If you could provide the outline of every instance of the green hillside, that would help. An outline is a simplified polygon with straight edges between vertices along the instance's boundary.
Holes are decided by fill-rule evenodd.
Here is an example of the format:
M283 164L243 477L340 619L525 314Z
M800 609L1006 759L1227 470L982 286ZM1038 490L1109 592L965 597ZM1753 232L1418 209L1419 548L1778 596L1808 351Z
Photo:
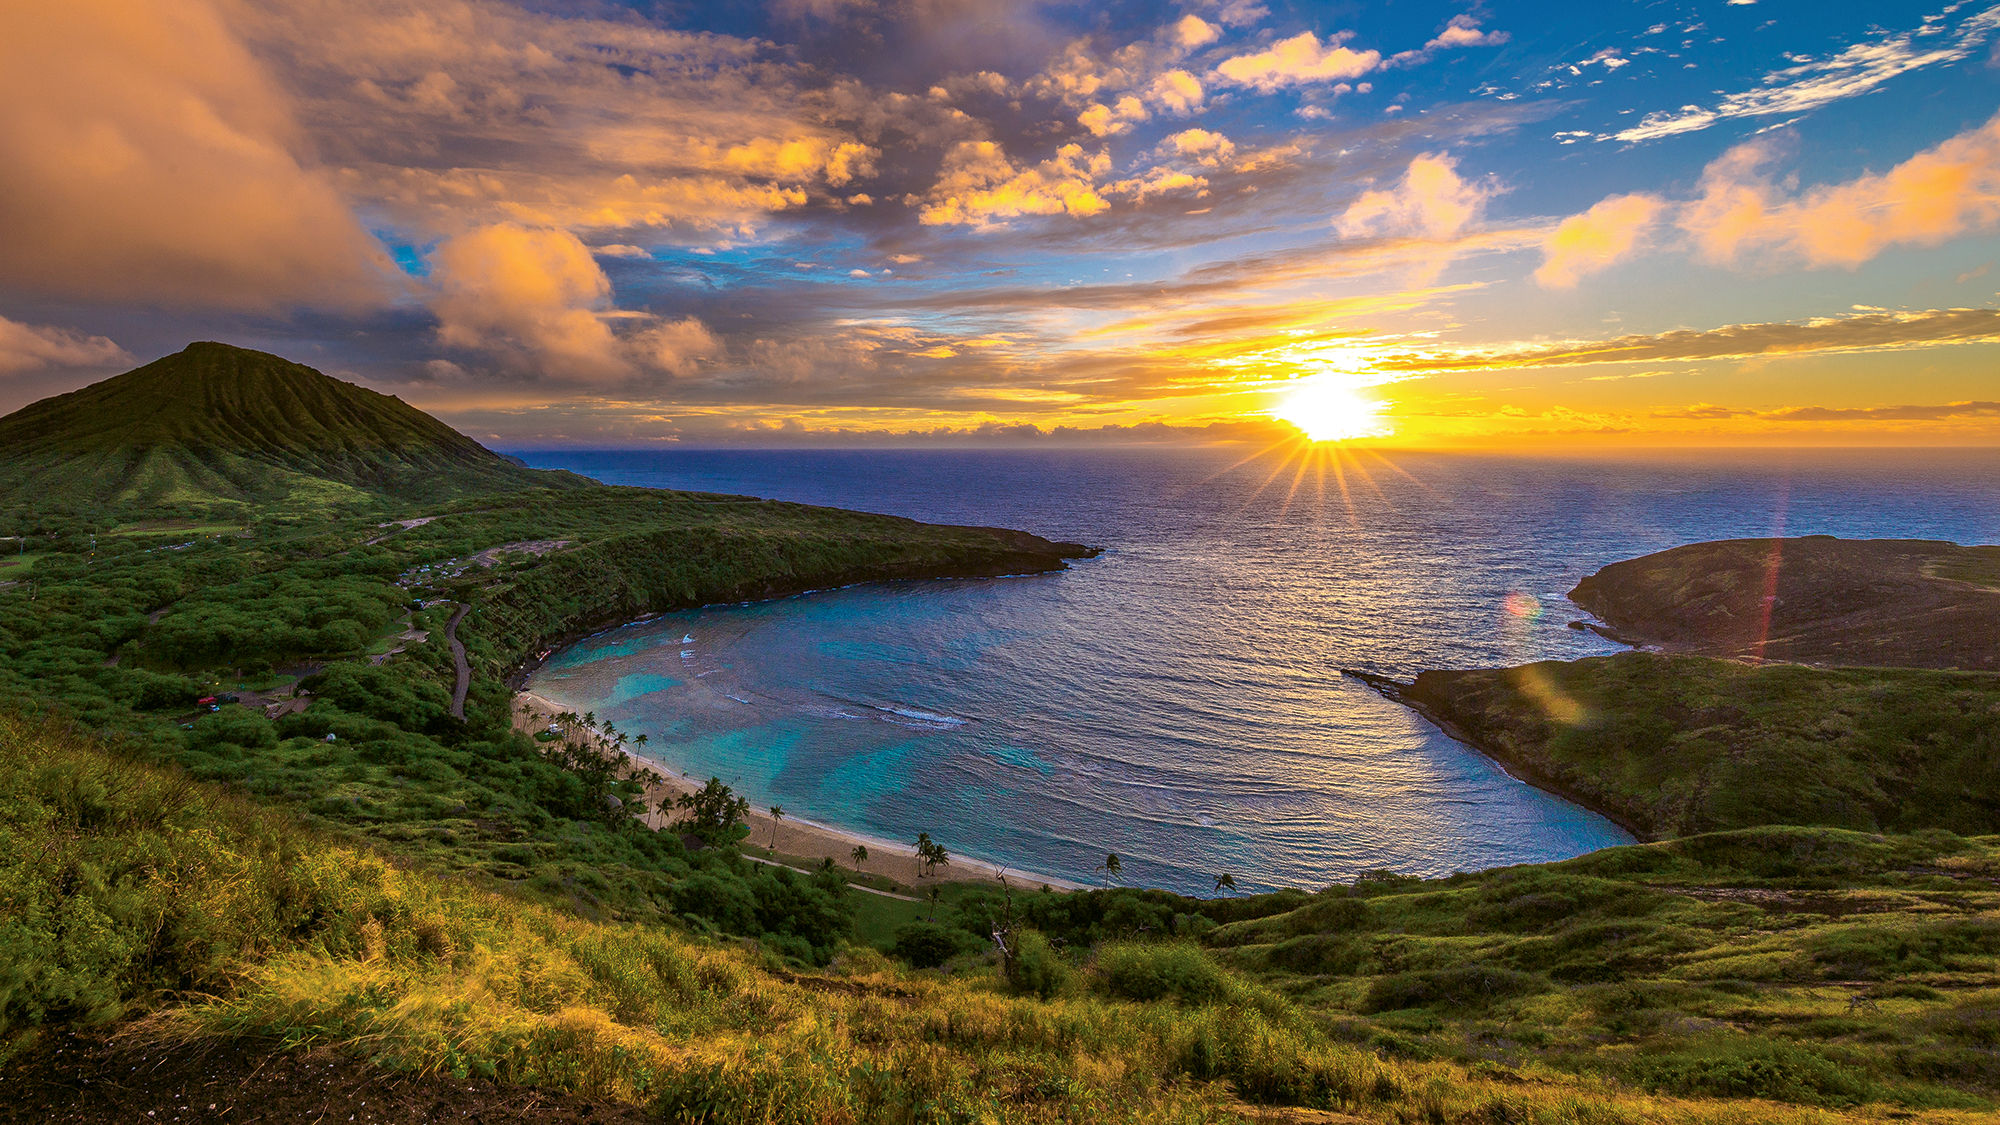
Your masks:
M141 508L275 501L316 508L374 503L386 499L426 502L464 493L580 485L582 478L520 467L395 397L379 394L267 353L202 341L140 368L67 394L36 402L0 420L0 492L9 507L62 505Z

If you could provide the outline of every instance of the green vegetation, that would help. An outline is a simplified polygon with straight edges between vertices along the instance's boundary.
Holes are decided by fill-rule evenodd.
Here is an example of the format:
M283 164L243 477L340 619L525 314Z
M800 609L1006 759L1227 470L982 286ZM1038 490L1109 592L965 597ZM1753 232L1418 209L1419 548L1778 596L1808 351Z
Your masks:
M667 811L675 831L649 831L640 782L594 716L520 732L506 676L568 637L652 612L865 581L1049 570L1083 549L1018 535L724 496L607 488L518 469L406 407L259 354L201 344L165 362L0 420L0 535L23 536L0 575L0 1058L34 1050L47 1028L109 1026L169 1040L330 1044L390 1068L495 1078L650 1106L667 1118L716 1122L1321 1120L1319 1110L1377 1122L1804 1122L1990 1119L2000 1102L2000 852L1992 675L1816 669L1640 655L1492 673L1425 674L1414 693L1523 769L1675 840L1542 865L1425 881L1377 872L1348 887L1203 899L1110 885L1124 862L1107 853L1104 891L1059 893L923 879L923 899L881 877L752 849L742 824L749 805L718 781ZM443 636L452 623L472 668L464 684ZM926 872L948 871L949 851L925 836Z
M1506 763L1654 838L1776 823L1893 831L1941 828L1968 834L2000 833L2000 675L1907 669L1823 669L1787 664L1751 665L1710 658L1633 652L1563 663L1547 662L1511 669L1422 673L1406 697Z
M2000 985L1991 972L2000 841L1888 839L1822 830L1771 830L1612 850L1572 862L1429 882L1378 879L1312 896L1253 896L1213 905L1240 918L1210 930L1204 944L1107 938L1095 949L1024 930L1009 972L969 950L940 970L902 970L866 949L846 952L823 974L802 974L680 927L605 921L391 862L367 846L53 726L0 727L0 1032L10 1053L33 1049L36 1028L150 1014L137 1033L168 1040L255 1039L340 1046L390 1068L485 1076L651 1106L668 1118L718 1122L1286 1120L1291 1106L1341 1111L1361 1121L1822 1122L1880 1120L1883 1111L1941 1121L1990 1117ZM1199 900L1126 890L1014 897L1016 905L1078 936ZM1694 940L1665 941L1609 978L1584 969L1607 924L1625 927L1628 952L1678 920ZM1298 943L1324 938L1358 945L1353 972L1294 968ZM1582 907L1565 919L1546 905L1553 895Z

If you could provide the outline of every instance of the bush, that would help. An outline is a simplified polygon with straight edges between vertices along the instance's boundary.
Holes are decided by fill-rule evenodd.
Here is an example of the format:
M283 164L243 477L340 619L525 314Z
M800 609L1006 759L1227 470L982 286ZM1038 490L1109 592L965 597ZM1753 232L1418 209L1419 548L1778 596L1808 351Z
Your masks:
M1171 998L1184 1003L1199 1005L1216 1003L1229 998L1237 989L1229 975L1202 950L1190 944L1177 943L1162 945L1122 944L1106 947L1098 957L1097 969L1103 991L1112 996L1143 1001Z
M916 921L901 927L896 933L892 953L916 968L934 968L942 965L954 957L976 946L976 939L960 929L928 921Z
M1486 965L1469 965L1442 969L1407 972L1379 978L1371 984L1364 1001L1364 1012L1377 1012L1420 1007L1442 1007L1454 1009L1480 1009L1502 999L1545 991L1549 985L1541 978L1534 975Z
M1066 992L1070 986L1073 975L1069 965L1041 933L1029 930L1017 934L1013 954L1006 964L1005 973L1009 985L1016 993L1036 996L1046 1000Z
M1653 1056L1635 1062L1632 1073L1636 1082L1662 1093L1718 1097L1756 1097L1801 1104L1846 1105L1867 1100L1873 1085L1864 1073L1817 1050L1800 1045L1748 1038L1709 1044L1697 1050Z

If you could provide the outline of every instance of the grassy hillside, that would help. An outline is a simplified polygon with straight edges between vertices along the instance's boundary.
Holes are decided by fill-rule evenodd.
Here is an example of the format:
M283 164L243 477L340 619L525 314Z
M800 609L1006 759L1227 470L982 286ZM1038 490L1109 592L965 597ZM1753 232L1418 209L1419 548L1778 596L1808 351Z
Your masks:
M1620 639L1694 654L1843 666L1881 666L2000 671L2000 548L1923 540L1852 540L1815 536L1697 543L1617 563L1583 579L1571 593L1572 600L1604 621Z
M1996 841L1898 840L1799 830L1613 850L1566 864L1428 882L1382 879L1271 903L1291 909L1208 928L1205 943L1115 936L1162 896L1117 892L1048 898L1095 907L1044 911L1108 931L1092 945L1023 938L1014 973L967 954L945 971L914 972L856 950L822 972L798 972L752 950L653 925L601 922L416 870L170 770L135 763L85 737L9 721L0 731L0 1032L15 1069L35 1062L49 1029L126 1019L124 1036L197 1050L206 1042L259 1051L327 1045L395 1071L495 1077L706 1122L1355 1120L1387 1122L1715 1122L1968 1121L1990 1116L1994 1062Z
M1520 774L1605 812L1648 838L1775 824L1818 825L1897 833L1935 827L1970 834L2000 833L2000 675L1908 669L1820 669L1784 664L1752 665L1710 658L1635 652L1568 662L1544 662L1511 669L1425 672L1399 694Z
M0 419L0 492L11 509L75 506L131 508L242 502L281 502L296 508L375 504L383 498L439 500L467 492L579 485L580 477L523 469L398 399L361 388L269 354L206 341L117 377L28 406Z
M911 521L724 496L596 487L477 496L412 510L402 521L277 510L254 522L223 527L182 520L74 527L37 539L39 560L27 580L0 586L0 709L56 712L126 740L140 753L384 844L433 866L603 916L639 919L693 918L805 961L825 962L849 933L849 917L814 880L746 862L725 851L688 852L677 835L642 829L624 767L514 732L506 673L531 654L572 634L646 612L900 576L995 574L1055 569L1085 549L1007 532L922 525ZM463 719L451 714L456 666L443 635L458 606L469 607L456 631L472 666ZM237 695L211 709L196 701L213 694Z

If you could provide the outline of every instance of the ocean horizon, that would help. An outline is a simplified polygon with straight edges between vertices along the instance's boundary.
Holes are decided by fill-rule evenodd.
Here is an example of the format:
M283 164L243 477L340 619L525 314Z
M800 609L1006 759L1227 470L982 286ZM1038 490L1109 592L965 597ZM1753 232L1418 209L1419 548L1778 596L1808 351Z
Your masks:
M576 450L516 452L534 468L568 468L608 483L743 494L955 523L1013 527L1105 549L1061 573L1000 580L888 583L667 614L590 636L555 655L530 679L534 691L648 737L647 756L697 777L718 776L762 806L886 841L928 832L956 852L1016 870L1093 883L1108 852L1122 857L1124 883L1206 894L1225 872L1244 890L1322 886L1381 869L1426 876L1559 859L1632 840L1617 824L1527 784L1349 675L1353 668L1407 678L1424 669L1495 666L1621 651L1574 624L1588 619L1565 596L1578 579L1611 562L1703 539L1816 534L1990 542L2000 537L1992 451L1771 451L1593 458L1348 452L1302 462L1240 448L1042 450Z

